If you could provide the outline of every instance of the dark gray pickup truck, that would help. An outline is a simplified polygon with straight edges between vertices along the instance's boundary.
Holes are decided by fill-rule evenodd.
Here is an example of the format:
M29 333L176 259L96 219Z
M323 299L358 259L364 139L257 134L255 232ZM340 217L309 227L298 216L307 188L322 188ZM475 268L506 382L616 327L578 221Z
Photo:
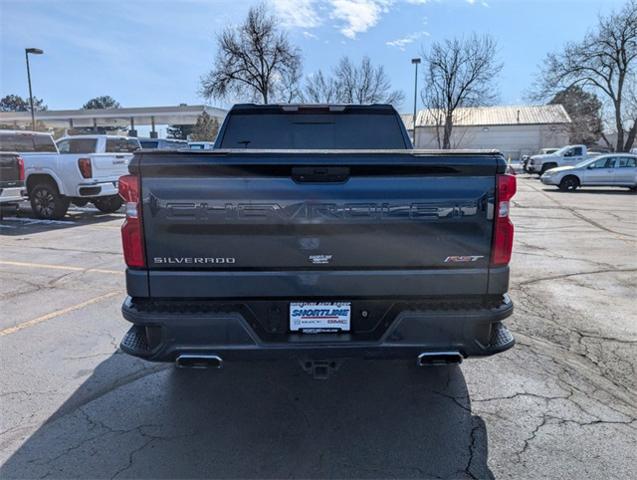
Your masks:
M337 367L342 357L409 358L423 366L458 363L465 357L490 355L510 348L515 341L502 322L514 309L507 294L513 227L509 219L509 201L516 191L515 177L505 174L506 162L497 151L414 151L398 113L390 106L237 105L230 110L220 130L214 151L143 151L136 153L118 187L126 203L127 218L122 228L128 293L122 315L133 324L120 345L125 352L153 361L174 361L181 367L220 367L225 360L294 357L312 374L323 377Z

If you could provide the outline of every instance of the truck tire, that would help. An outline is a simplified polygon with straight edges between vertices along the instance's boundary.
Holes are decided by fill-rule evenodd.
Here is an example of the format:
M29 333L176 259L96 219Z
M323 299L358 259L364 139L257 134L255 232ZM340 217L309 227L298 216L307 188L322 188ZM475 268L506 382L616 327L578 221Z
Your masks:
M547 170L558 167L557 166L557 164L553 163L546 163L542 165L540 173L540 176L544 174Z
M104 213L113 213L119 210L123 204L123 201L119 195L113 195L115 196L102 197L94 199L93 203L97 209Z
M559 185L559 189L562 191L574 191L578 188L580 184L579 180L576 176L572 175L568 175L562 179Z
M36 217L40 219L55 220L63 218L66 214L70 203L69 199L59 194L57 188L49 182L36 184L29 192L30 201L33 212Z

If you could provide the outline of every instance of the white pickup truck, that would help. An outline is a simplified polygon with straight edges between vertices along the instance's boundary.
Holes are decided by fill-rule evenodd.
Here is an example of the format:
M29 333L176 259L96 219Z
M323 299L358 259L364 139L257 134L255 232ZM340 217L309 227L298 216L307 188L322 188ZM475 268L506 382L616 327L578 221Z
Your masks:
M92 135L70 136L59 139L56 144L50 134L38 132L2 130L0 134L0 151L16 151L24 158L27 191L35 217L47 219L60 219L66 215L70 202L80 207L92 202L101 212L110 213L121 208L122 202L119 196L117 183L120 176L128 173L128 164L135 150L140 148L139 142L136 138L108 135Z
M589 153L585 145L569 145L559 149L552 153L535 155L531 156L527 165L527 171L530 173L537 173L542 174L552 168L575 165L590 157Z

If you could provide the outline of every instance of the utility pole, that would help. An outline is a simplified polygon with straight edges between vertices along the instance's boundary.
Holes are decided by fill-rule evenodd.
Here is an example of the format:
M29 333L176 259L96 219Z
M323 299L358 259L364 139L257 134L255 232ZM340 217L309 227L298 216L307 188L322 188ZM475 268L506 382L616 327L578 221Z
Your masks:
M417 57L416 58L412 58L411 63L415 65L415 74L414 93L413 116L413 142L415 148L416 146L416 129L417 107L417 86L418 70L418 66L421 62L421 58Z

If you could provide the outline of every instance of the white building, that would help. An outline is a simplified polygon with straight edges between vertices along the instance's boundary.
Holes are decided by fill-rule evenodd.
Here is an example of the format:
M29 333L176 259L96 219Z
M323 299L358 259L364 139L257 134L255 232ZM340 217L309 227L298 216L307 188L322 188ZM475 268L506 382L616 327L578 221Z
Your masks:
M518 159L525 154L533 154L544 147L560 147L568 144L571 119L562 105L540 105L536 106L508 106L461 108L455 110L451 142L451 148L484 149L499 149L507 158ZM437 127L436 125L445 122L436 122L437 110L420 110L417 115L417 126L415 144L417 148L440 148L443 134L443 126ZM402 117L408 131L413 134L413 116L405 113Z

